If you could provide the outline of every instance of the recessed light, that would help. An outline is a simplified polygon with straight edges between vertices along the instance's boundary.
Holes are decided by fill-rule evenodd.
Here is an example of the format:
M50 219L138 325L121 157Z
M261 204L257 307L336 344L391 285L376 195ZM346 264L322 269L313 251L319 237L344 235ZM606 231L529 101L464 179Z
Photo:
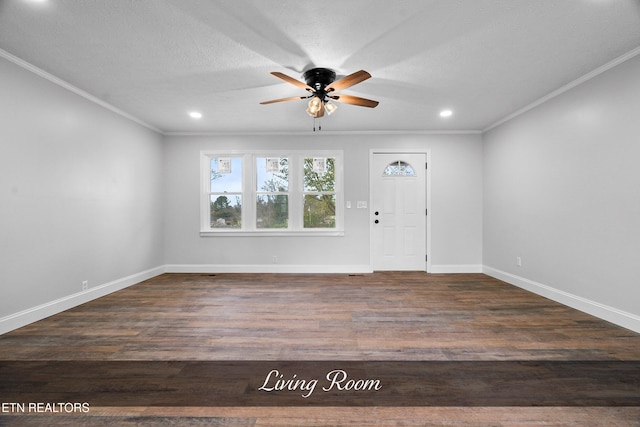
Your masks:
M202 113L195 111L189 112L189 114L190 118L198 119L202 118Z
M452 110L446 109L447 110L443 110L439 113L440 117L442 117L444 118L452 116L453 113Z

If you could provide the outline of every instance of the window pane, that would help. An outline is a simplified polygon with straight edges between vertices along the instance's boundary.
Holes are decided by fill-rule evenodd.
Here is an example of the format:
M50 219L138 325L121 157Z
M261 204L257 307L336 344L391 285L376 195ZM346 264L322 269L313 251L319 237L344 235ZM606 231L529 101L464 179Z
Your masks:
M256 228L288 228L288 195L257 195L256 218Z
M335 158L304 158L304 191L334 191L335 185Z
M411 165L405 162L401 161L397 161L390 164L385 168L383 175L386 176L415 176L415 173Z
M210 228L241 228L242 195L210 195Z
M328 195L304 195L304 228L335 228L336 224L335 218L336 198L335 194Z
M288 158L272 158L258 157L256 160L257 182L256 190L259 192L288 192Z
M219 158L212 158L210 162L211 188L211 193L236 192L242 192L242 157L221 157Z

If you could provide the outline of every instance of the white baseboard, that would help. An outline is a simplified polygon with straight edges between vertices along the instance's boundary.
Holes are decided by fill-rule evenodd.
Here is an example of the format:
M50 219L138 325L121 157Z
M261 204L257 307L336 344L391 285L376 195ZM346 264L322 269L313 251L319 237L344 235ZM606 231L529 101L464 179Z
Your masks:
M483 272L488 275L513 285L532 292L583 312L631 330L640 334L640 316L614 308L570 293L518 276L491 267L483 266Z
M242 264L238 265L200 264L170 264L165 266L165 272L170 273L315 273L364 274L373 272L369 264L364 265L293 265L275 264L253 265L246 265Z
M167 273L311 273L365 274L374 272L372 266L368 264L360 265L295 265L273 264L248 265L242 264L234 265L218 264L170 264L165 266ZM434 274L443 273L483 273L483 265L432 265L429 272Z
M432 265L429 273L437 274L458 273L483 273L483 265L457 265Z
M64 311L98 298L141 282L164 273L165 267L161 266L106 283L98 286L92 287L85 291L80 292L34 307L0 318L0 335Z

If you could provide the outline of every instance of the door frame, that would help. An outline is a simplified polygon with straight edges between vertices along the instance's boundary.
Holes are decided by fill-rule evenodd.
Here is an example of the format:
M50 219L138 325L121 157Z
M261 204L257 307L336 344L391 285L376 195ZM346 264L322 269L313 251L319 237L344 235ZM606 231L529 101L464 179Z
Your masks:
M379 149L369 149L369 203L370 207L369 211L370 237L370 258L369 262L371 270L374 271L374 217L372 208L374 191L373 184L373 175L375 171L373 169L373 160L375 154L424 154L427 165L425 173L425 207L428 213L425 215L426 227L426 252L427 258L424 271L430 272L432 263L431 236L431 174L432 166L430 149L424 149L408 148L400 149L383 148Z

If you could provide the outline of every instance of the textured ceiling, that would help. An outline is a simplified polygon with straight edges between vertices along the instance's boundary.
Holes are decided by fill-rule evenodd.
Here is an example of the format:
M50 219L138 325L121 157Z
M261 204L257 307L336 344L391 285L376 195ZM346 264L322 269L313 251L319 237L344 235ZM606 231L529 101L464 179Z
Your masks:
M261 106L260 101L306 93L268 74L277 70L300 80L303 71L313 66L333 68L340 77L364 68L374 77L343 92L381 101L376 109L340 104L336 113L321 120L324 131L481 130L589 72L640 46L640 1L632 0L328 0L322 2L301 0L73 0L0 0L0 48L164 132L237 132L310 131L314 120L306 115L304 100ZM455 115L445 120L437 115L442 108L451 108ZM187 116L189 110L201 111L204 117L197 121Z

